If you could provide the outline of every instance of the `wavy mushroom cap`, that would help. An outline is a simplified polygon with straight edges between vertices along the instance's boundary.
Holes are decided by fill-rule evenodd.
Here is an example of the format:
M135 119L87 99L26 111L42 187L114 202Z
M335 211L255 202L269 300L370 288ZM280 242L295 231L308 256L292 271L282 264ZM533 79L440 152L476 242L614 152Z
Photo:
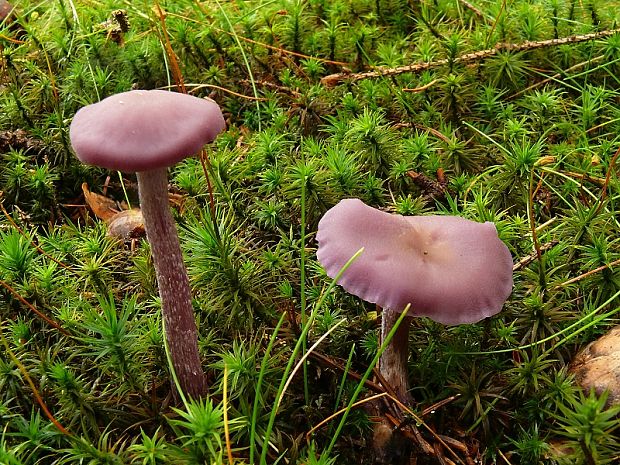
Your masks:
M70 127L70 137L72 146L78 158L84 163L127 172L146 171L170 166L183 159L196 153L207 143L212 141L226 127L220 107L213 101L179 93L160 90L135 90L113 95L93 104L81 108L75 115Z
M317 258L332 279L354 254L363 247L365 251L344 271L339 283L348 292L384 308L402 312L409 302L411 316L425 316L444 324L474 323L499 312L512 290L512 258L507 246L499 239L493 222L480 223L453 216L404 216L386 213L368 206L358 199L344 199L326 213L319 222L317 236L318 245Z

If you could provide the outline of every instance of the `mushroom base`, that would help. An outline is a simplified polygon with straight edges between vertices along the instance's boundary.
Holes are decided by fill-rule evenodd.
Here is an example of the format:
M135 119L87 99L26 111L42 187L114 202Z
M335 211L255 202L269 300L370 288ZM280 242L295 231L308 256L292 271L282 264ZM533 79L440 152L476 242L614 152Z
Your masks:
M148 241L151 247L161 301L162 313L166 340L177 379L183 393L193 398L204 397L208 391L208 384L200 362L197 340L198 333L191 303L191 292L188 275L183 260L177 231L170 210L168 196L168 181L166 168L137 173L141 209Z
M387 418L387 412L392 418L404 420L401 408L389 400L382 399L372 406L376 420L373 430L373 446L375 463L396 465L409 463L409 457L411 450L411 440L405 437L402 431ZM399 401L408 406L412 404L412 398L409 392L407 361L408 361L408 336L410 324L412 318L407 316L401 322L389 344L381 355L379 362L379 373L382 379L380 380L387 392L396 397ZM401 314L395 311L385 308L382 313L381 336L380 342L382 343L394 326Z
M408 438L399 430L383 415L374 426L373 431L373 442L374 464L379 465L407 465L411 463L412 441Z

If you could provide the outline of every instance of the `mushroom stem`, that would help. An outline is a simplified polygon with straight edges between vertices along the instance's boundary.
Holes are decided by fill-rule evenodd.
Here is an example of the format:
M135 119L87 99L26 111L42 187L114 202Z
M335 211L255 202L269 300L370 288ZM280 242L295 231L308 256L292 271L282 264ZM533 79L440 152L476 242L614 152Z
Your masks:
M180 387L184 394L194 398L199 398L207 394L208 388L206 377L202 369L198 349L198 335L191 302L191 291L177 232L169 207L167 169L162 168L137 173L141 211L143 215L147 238L150 244L159 290L166 339L173 365Z
M408 333L412 318L406 315L401 321L390 343L386 346L379 359L379 370L388 391L392 391L398 399L406 405L412 405L413 400L409 392L407 361L408 361ZM408 462L411 441L398 431L385 414L388 410L383 403L376 403L374 413L379 418L374 425L373 434L374 464L403 464ZM382 312L380 344L382 344L400 317L402 313L386 307Z
M407 405L411 405L412 399L409 392L407 360L408 362L408 335L412 317L406 316L401 322L394 335L391 341L380 356L379 365L379 372L389 386L394 392L399 400ZM383 342L399 318L402 313L384 307L382 314L381 329L381 343Z

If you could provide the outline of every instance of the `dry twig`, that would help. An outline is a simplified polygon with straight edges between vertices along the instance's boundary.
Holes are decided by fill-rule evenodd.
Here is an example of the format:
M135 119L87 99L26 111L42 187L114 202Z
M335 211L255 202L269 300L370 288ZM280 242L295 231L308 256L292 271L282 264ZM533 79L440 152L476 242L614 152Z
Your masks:
M431 62L419 63L397 67L389 68L378 67L371 71L359 73L337 73L326 76L320 81L326 86L334 86L344 80L352 82L364 79L376 78L386 76L392 76L405 73L419 73L426 70L439 67L447 64L451 62L454 64L466 64L481 61L489 58L503 51L515 52L528 51L543 48L571 44L605 38L620 32L620 28L592 33L540 41L526 41L522 43L515 44L511 43L499 43L492 48L462 55L453 60L443 59Z
M513 266L513 272L521 269L527 266L538 258L537 250L532 252L532 253L522 258L516 263ZM549 250L560 242L557 240L553 240L540 246L540 253L545 252Z
M482 11L472 4L465 0L459 0L459 4L460 3L465 7L471 11L478 17L481 19L485 20L487 19L483 13Z

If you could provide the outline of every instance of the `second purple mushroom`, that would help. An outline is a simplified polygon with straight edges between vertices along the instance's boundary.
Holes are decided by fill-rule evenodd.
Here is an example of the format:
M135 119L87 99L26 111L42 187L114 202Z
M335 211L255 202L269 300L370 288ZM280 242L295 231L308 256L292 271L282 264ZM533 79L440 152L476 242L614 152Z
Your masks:
M426 316L440 323L451 325L474 323L499 312L512 290L512 258L507 246L499 239L493 222L480 223L453 216L404 216L387 213L368 206L358 199L345 199L329 210L319 222L317 236L318 246L317 257L330 277L334 277L354 254L363 247L363 252L343 273L338 283L347 291L382 308L381 342L385 338L404 309L410 304L408 313L379 360L379 371L386 382L403 402L410 403L407 378L408 336L411 317Z

